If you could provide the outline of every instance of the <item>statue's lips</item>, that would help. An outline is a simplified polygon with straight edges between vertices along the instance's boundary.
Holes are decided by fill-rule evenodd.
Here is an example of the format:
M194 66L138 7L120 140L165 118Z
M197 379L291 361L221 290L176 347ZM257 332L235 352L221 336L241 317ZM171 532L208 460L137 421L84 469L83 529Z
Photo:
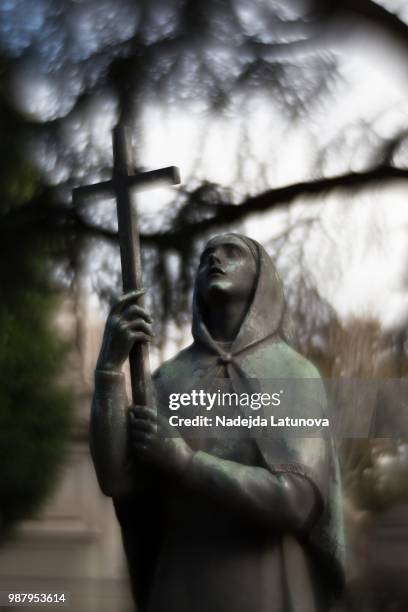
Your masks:
M226 274L224 270L218 267L213 267L209 269L208 276L226 275L224 274Z

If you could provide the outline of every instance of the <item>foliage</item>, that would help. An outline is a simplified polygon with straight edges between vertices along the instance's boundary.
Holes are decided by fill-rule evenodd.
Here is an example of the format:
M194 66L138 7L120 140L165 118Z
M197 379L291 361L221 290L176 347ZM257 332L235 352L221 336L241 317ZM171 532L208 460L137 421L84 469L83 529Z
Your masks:
M58 381L67 348L60 340L52 322L58 300L50 285L48 274L48 257L51 245L26 228L9 233L3 227L1 232L0 255L0 460L0 540L9 535L12 527L24 518L31 517L53 488L60 467L66 455L66 448L72 420L72 396ZM0 109L1 132L0 156L4 161L0 170L0 223L12 210L16 212L35 196L41 197L42 187L37 175L20 154L18 147L18 132L21 121L3 102Z

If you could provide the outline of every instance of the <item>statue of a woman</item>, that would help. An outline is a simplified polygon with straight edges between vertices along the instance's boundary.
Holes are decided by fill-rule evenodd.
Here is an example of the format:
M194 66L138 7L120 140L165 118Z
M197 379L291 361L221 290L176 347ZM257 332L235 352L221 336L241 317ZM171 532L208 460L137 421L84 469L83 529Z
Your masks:
M186 439L162 435L166 428L154 407L128 407L121 368L135 342L148 342L152 336L151 317L136 304L138 292L121 297L109 315L97 367L91 419L91 451L102 492L112 497L122 532L134 596L139 612L324 612L343 585L343 545L338 464L330 438L282 438ZM206 387L213 389L217 378L222 377L233 391L242 390L248 380L285 379L316 379L319 404L324 411L325 396L317 370L285 342L285 304L282 285L273 264L263 247L252 239L236 234L224 234L209 240L200 259L193 298L193 343L159 368L153 377L158 406L181 379L189 382L191 389Z

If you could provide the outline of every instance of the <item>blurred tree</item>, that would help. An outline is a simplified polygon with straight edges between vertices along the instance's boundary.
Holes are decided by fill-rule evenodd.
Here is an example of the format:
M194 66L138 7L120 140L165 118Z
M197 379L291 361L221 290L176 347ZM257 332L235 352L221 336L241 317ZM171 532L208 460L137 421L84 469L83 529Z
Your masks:
M43 202L47 202L47 192L33 169L24 159L19 148L17 136L22 120L0 98L0 156L2 160L0 171L0 337L0 541L9 536L12 529L21 519L31 517L52 489L59 469L64 459L72 420L72 397L58 382L67 347L58 338L57 330L52 328L51 322L58 302L49 282L48 263L51 251L62 251L55 235L52 241L44 241L36 223L33 227L17 222L20 208L40 197ZM3 225L4 218L16 220L12 232L9 223Z
M187 102L193 105L192 117L204 124L190 156L197 157L176 196L158 225L146 220L142 227L154 309L163 325L156 338L162 343L170 320L180 325L185 323L193 275L188 263L206 235L226 226L236 227L251 215L310 200L339 189L352 192L408 177L405 160L407 116L383 133L374 120L362 122L352 118L348 126L339 125L339 132L330 142L316 142L310 134L310 154L298 176L303 179L277 188L273 168L277 156L276 135L260 125L266 144L261 155L255 152L251 124L255 122L255 107L262 102L266 113L278 119L277 110L285 122L311 123L314 112L337 97L342 78L340 44L346 53L351 33L367 39L382 32L382 40L396 40L405 53L408 29L402 8L392 2L321 2L317 0L257 1L250 4L244 0L89 0L74 3L67 0L18 0L4 3L0 11L0 43L7 61L2 84L10 102L25 115L24 150L40 169L52 191L53 200L36 199L35 210L30 201L19 210L19 223L31 225L45 220L49 231L106 241L106 254L99 248L99 267L93 278L99 293L109 298L114 276L111 245L117 240L111 212L92 206L70 206L71 187L108 176L111 163L109 132L118 119L130 126L139 156L143 150L142 143L149 139L145 120L146 108L159 104L162 109L183 111ZM239 123L228 187L205 180L199 159L208 146L209 126L218 116ZM283 260L288 239L278 246ZM354 160L356 150L359 157L356 171ZM312 278L305 279L312 289ZM314 226L321 221L317 213ZM68 264L77 260L73 254Z

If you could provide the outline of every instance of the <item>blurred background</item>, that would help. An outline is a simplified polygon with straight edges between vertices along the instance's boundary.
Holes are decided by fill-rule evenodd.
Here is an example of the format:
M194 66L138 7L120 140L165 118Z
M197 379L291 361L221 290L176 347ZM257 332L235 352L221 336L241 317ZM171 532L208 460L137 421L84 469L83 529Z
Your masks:
M76 611L132 610L119 534L111 505L99 492L88 452L87 426L94 368L106 313L121 289L114 200L108 196L72 202L72 188L109 179L112 166L111 129L120 121L127 128L135 171L179 165L183 184L177 188L159 186L134 194L140 216L147 304L155 317L156 337L151 359L154 367L189 342L191 289L199 252L208 236L227 230L241 231L262 242L274 258L283 279L294 322L294 345L315 362L327 378L399 379L407 376L408 231L408 4L400 0L82 0L3 0L0 6L0 500L0 589L66 591ZM339 611L399 612L408 609L408 449L405 437L381 438L381 426L392 412L392 396L361 403L369 424L366 439L337 440L342 465L348 546L348 586Z

